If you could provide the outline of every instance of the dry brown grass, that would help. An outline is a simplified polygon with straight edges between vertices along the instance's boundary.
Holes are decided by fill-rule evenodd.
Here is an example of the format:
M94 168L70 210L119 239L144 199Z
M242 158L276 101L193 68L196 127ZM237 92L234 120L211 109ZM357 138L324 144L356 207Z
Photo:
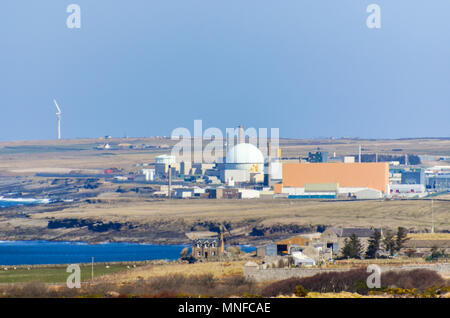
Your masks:
M221 278L234 275L243 275L243 266L246 261L231 261L229 262L211 262L188 264L176 264L154 265L143 266L129 271L116 274L108 275L102 277L101 280L106 281L127 282L134 281L141 279L149 279L149 278L166 276L180 274L187 276L195 276L211 274L216 278Z
M336 293L325 293L309 292L306 298L391 298L394 296L388 295L361 295L357 293L344 292Z
M157 222L161 220L167 221L183 220L188 223L199 221L214 221L218 222L227 221L233 223L257 223L262 226L271 226L277 224L296 224L301 225L320 224L349 227L396 227L400 226L422 230L429 229L431 225L431 217L429 201L423 200L363 201L310 201L277 199L273 200L191 200L151 201L143 199L134 199L128 202L117 202L113 205L109 204L87 204L57 212L36 214L31 217L35 219L58 218L90 218L99 220L144 223ZM435 211L434 216L436 230L450 230L450 203L443 201L436 201L434 207Z
M450 240L450 233L412 233L407 236L412 240ZM450 214L448 217L450 218Z

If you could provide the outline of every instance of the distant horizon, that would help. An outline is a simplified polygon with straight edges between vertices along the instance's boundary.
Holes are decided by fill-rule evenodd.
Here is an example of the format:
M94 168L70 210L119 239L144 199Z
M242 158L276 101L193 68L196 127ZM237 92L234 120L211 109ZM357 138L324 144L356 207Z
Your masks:
M450 137L412 137L390 138L370 138L348 137L316 137L306 138L284 137L280 137L279 140L357 140L366 141L401 140L450 140ZM73 141L87 139L108 141L110 139L105 139L106 136L90 137L61 138L61 140L55 139L22 139L4 140L0 140L0 143L19 142L25 142L52 141L56 142ZM123 137L111 136L111 139L154 139L159 138L168 140L177 141L177 139L173 139L172 140L170 136L157 135L153 136L131 136ZM210 138L205 138L204 136L203 140L210 140Z

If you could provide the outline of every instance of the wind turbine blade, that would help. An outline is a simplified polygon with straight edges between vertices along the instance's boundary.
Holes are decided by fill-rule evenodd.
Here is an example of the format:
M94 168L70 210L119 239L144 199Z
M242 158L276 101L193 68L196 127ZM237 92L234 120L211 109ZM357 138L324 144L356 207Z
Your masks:
M55 99L54 98L54 103L57 109L59 114L61 114L61 110L58 105Z

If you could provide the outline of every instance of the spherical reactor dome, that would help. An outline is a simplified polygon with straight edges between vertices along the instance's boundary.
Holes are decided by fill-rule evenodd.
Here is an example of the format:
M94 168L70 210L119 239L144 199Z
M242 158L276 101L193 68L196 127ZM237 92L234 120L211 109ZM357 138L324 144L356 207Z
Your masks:
M257 147L252 144L245 143L241 143L231 148L228 152L226 158L226 163L227 169L233 169L248 170L251 172L263 172L264 166L264 157L261 151Z

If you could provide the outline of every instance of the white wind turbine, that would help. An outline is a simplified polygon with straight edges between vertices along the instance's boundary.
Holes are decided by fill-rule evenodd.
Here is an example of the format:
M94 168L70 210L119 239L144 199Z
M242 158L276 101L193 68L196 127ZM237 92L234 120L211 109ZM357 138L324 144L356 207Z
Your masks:
M56 112L57 118L57 124L58 136L58 140L62 139L61 138L61 114L62 114L61 110L58 105L55 99L54 98L54 103L57 109L57 114Z

